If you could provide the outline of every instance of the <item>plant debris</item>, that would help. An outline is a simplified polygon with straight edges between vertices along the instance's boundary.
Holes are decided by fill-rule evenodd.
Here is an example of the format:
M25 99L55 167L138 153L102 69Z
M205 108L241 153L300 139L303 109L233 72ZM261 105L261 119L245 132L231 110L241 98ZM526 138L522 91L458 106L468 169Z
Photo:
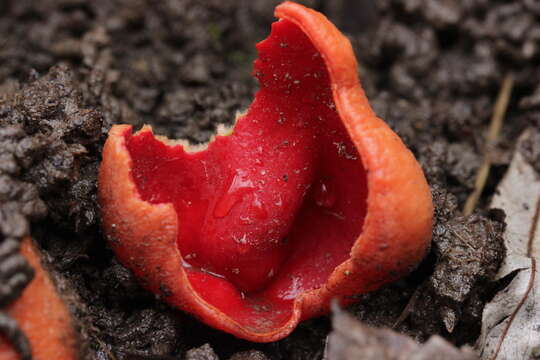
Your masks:
M537 263L540 253L540 175L526 159L520 151L516 151L508 171L498 187L497 192L492 201L492 207L503 209L507 216L507 225L504 235L505 244L508 252L497 278L505 285L485 307L482 322L482 332L477 344L483 359L527 359L537 357L540 346L539 331L537 321L540 315L540 270ZM518 150L533 134L529 128L518 140Z
M356 359L375 360L395 360L420 359L470 360L478 359L475 353L468 345L458 349L438 335L431 336L424 344L419 344L412 339L406 336L386 328L371 328L359 322L342 310L335 308L333 316L333 330L330 334L328 339L326 359L331 360L352 360Z
M496 145L499 134L502 127L504 118L508 105L511 94L513 83L513 78L511 74L507 74L504 79L494 109L490 124L489 130L486 137L483 162L479 168L478 171L475 183L475 189L467 199L463 212L465 216L472 214L484 188L488 177L492 161L491 157L491 153Z

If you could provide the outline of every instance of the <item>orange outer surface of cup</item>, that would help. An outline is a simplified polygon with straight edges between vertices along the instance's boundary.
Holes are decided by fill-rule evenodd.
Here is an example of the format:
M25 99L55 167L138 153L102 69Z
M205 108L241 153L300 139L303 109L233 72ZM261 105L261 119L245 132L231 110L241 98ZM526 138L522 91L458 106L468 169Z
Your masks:
M20 298L7 308L7 313L18 322L21 329L27 336L32 348L33 360L74 360L78 358L77 354L75 336L69 311L57 292L46 271L42 266L38 255L32 243L32 239L28 237L23 240L21 248L21 253L35 270L35 277L22 294ZM15 351L4 339L0 338L0 360L19 360L19 356Z

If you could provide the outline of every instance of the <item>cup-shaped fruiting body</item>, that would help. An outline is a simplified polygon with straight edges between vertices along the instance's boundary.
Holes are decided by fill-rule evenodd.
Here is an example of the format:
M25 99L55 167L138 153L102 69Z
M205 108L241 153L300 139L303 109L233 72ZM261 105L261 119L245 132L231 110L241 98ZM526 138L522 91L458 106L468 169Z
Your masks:
M34 270L34 278L24 290L20 297L3 310L10 317L8 321L17 321L18 330L23 332L29 344L33 360L34 359L76 360L79 356L76 347L76 338L70 313L66 304L58 293L46 270L42 266L38 253L34 247L31 238L27 237L23 241L21 247L21 253ZM8 326L4 323L0 335L0 360L20 360L21 356L11 342L2 336ZM10 328L9 332L13 334L15 330ZM15 340L20 342L20 338Z
M261 87L247 113L238 117L234 128L226 135L218 135L203 149L195 149L154 135L148 126L133 135L130 125L114 125L105 144L99 178L99 196L106 235L119 260L135 274L143 285L173 306L193 314L206 323L245 339L261 342L275 341L288 335L300 321L327 312L331 299L336 298L345 304L355 301L353 295L371 291L408 273L421 261L430 243L433 211L430 192L420 166L399 138L372 110L359 83L356 62L350 43L321 13L287 1L277 7L275 13L280 20L273 24L270 36L257 45L259 56L253 69Z

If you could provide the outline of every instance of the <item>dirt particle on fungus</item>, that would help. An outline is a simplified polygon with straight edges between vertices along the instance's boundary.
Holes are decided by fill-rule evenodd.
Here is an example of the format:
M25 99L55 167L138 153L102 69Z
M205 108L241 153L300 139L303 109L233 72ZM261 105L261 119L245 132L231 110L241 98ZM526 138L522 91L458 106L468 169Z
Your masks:
M348 160L357 160L357 156L353 155L350 154L347 150L345 143L341 142L334 142L335 147L336 146L338 153L339 156L342 157L346 158Z
M279 112L278 118L277 122L280 124L284 124L286 120L286 119L283 112Z

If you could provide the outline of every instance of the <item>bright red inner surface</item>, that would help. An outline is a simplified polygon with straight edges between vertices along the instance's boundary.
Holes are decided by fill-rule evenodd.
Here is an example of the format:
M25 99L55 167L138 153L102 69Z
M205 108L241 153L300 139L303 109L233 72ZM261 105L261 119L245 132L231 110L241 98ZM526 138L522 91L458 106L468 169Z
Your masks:
M346 260L354 242L360 234L366 210L366 177L360 158L340 120L333 101L328 74L323 59L304 33L292 22L283 20L273 24L271 35L258 45L259 58L255 63L254 75L259 79L260 90L246 115L238 119L232 135L218 137L203 151L187 154L181 145L165 145L146 130L134 136L126 132L126 142L133 161L132 175L142 198L150 203L173 203L178 214L179 228L178 243L191 284L201 297L242 325L257 332L268 332L284 324L290 318L293 299L304 291L321 287L337 265Z

